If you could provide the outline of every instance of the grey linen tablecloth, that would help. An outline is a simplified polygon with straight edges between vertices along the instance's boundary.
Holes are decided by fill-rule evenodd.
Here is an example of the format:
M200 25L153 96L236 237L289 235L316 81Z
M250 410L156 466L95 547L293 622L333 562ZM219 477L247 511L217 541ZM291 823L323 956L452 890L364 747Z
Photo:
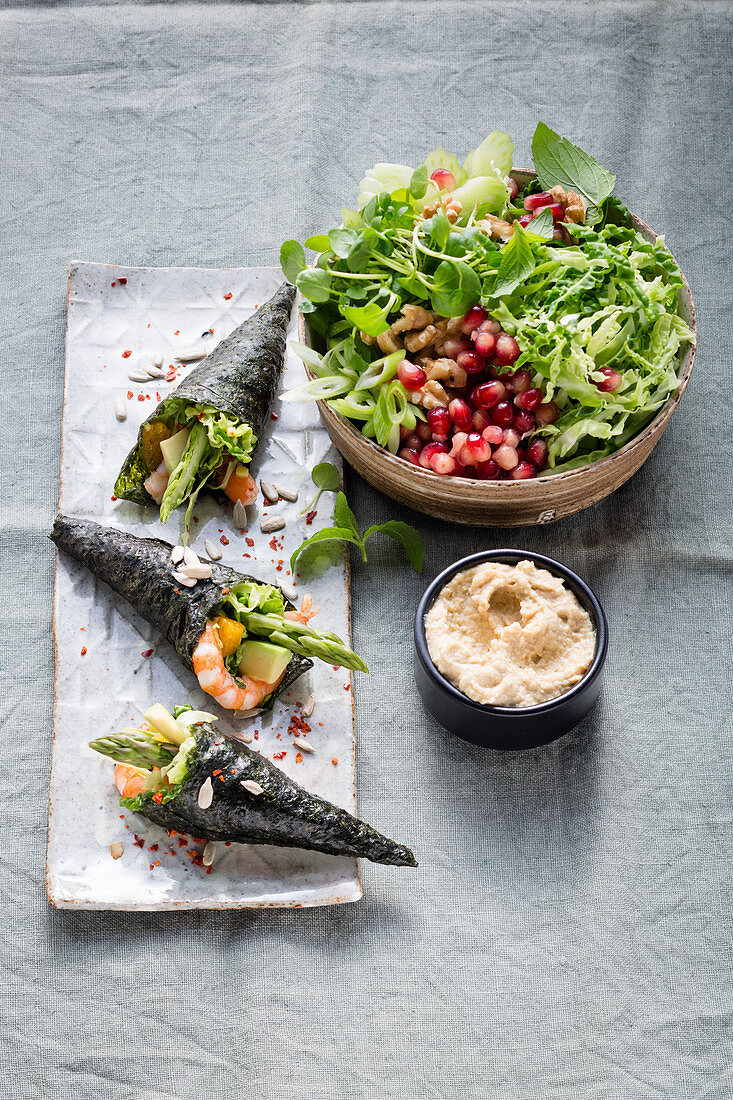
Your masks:
M730 822L730 382L731 4L721 3L450 2L6 7L0 15L3 213L2 316L2 682L2 989L5 1001L0 1096L182 1100L200 1097L611 1100L720 1100L731 1096L728 842ZM350 474L348 493L362 522L402 515L420 528L428 547L424 577L414 576L392 544L372 545L369 567L354 568L354 634L373 671L357 685L360 812L419 854L417 872L362 866L365 899L355 906L304 912L133 914L54 912L47 905L43 883L52 707L52 548L46 539L57 501L67 264L71 258L153 265L274 264L280 241L333 225L364 169L379 159L413 162L436 144L465 152L495 126L511 130L523 165L538 117L570 136L618 173L618 194L668 241L693 287L702 327L693 383L669 430L642 472L606 502L550 527L506 531L461 529L404 512ZM462 554L505 544L558 556L591 582L608 609L611 639L604 695L592 716L559 744L523 754L484 753L443 733L420 709L411 674L411 619L419 595L434 573Z

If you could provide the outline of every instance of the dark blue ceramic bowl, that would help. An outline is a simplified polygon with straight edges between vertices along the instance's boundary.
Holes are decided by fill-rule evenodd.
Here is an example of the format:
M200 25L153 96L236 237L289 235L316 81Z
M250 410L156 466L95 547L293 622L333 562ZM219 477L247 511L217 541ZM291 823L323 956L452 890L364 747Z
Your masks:
M414 632L415 659L414 666L417 687L425 707L442 726L463 739L484 747L505 750L527 749L548 743L562 736L576 726L588 712L599 695L608 642L606 618L599 602L589 587L577 574L555 560L527 551L500 549L471 555L454 563L434 580L423 596L416 612ZM579 683L557 698L532 707L514 708L479 704L464 695L435 668L429 652L424 629L425 615L440 591L455 575L483 562L491 560L508 564L529 560L561 578L590 616L596 633L596 648L592 663Z

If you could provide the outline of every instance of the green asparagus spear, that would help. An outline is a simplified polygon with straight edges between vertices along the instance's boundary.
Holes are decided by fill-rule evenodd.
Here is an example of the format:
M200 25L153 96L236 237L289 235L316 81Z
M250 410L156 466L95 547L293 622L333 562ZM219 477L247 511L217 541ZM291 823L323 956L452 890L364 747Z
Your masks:
M307 657L315 656L329 663L368 673L368 667L362 659L346 646L338 636L329 632L320 632L309 626L283 617L275 613L246 612L239 615L240 619L251 633L265 635L274 643Z
M89 743L93 750L118 762L150 770L154 766L161 767L169 765L178 750L177 746L167 745L141 730L125 730L113 736L101 738Z

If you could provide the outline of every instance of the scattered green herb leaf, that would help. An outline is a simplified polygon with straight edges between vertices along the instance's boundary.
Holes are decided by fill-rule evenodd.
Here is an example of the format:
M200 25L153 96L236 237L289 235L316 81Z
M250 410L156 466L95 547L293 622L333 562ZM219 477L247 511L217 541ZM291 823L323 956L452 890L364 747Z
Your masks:
M315 533L304 541L293 553L290 559L291 570L295 571L295 563L307 548L324 541L341 541L356 545L360 550L363 563L367 561L365 542L374 534L382 533L396 541L403 547L411 565L418 573L422 572L425 554L425 548L422 538L414 528L404 522L393 520L367 527L362 536L359 532L358 524L343 492L339 492L334 507L334 516L339 526L324 529Z
M573 190L585 198L588 204L586 215L586 224L592 224L601 218L600 205L612 192L617 178L591 156L541 122L537 126L533 139L532 149L535 168L540 182L547 190L557 185Z
M298 241L292 240L286 240L281 247L280 254L280 262L283 272L290 283L295 284L298 276L306 267L306 260L304 248Z
M531 275L535 267L535 257L526 233L517 221L514 228L514 233L502 250L500 263L494 288L492 293L494 297L500 297L511 293Z
M299 514L305 514L315 507L323 491L335 491L340 488L341 476L337 467L332 463L325 461L314 466L311 474L311 478L318 491L313 499Z

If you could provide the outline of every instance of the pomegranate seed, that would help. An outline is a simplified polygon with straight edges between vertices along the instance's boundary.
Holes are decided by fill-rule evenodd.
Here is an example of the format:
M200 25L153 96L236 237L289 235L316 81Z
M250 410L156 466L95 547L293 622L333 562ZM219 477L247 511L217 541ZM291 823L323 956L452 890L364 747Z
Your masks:
M502 333L497 339L496 343L495 356L499 363L503 365L508 365L516 361L520 354L519 346L514 338L504 333Z
M499 322L495 321L487 322L488 326L488 331L495 335L501 334L501 327Z
M493 333L485 331L477 331L474 342L476 351L483 356L488 356L494 353L496 339Z
M525 461L521 461L510 471L510 478L516 480L521 480L535 477L537 473L537 468L531 462Z
M542 192L537 194L533 194L526 197L523 202L524 209L532 212L540 209L545 206L552 205L554 201L553 196L548 192Z
M480 409L491 409L506 397L506 388L503 383L497 380L483 383L475 387L471 394L471 398L474 404Z
M483 323L488 317L487 311L482 307L477 305L470 308L465 314L461 325L461 329L464 334L469 335Z
M473 414L473 427L477 432L483 432L485 428L492 423L488 414L485 410L476 410Z
M563 222L565 219L565 210L560 204L554 203L550 205L550 209L554 222Z
M443 407L437 407L428 411L427 416L427 420L432 432L433 438L440 440L446 440L451 427L451 417L447 408Z
M504 431L496 425L490 424L482 431L483 438L487 440L492 446L499 446L504 440Z
M518 408L529 411L536 409L542 403L543 393L537 388L531 388L524 391L519 391L513 402Z
M506 377L506 382L507 388L514 394L519 394L527 390L531 387L531 376L529 371L521 369Z
M556 225L553 230L553 240L566 240L565 235L562 228L558 225Z
M492 456L494 460L503 470L508 471L514 469L517 465L519 461L518 455L516 449L506 444L502 444L502 446L498 447Z
M457 397L449 403L448 410L451 418L456 428L462 431L470 431L473 426L473 418L471 409L465 401Z
M600 372L604 375L603 381L594 383L601 392L613 392L619 388L622 382L622 375L614 369L609 367L603 367Z
M420 389L427 382L427 374L422 368L404 359L397 367L397 375L404 388L411 391Z
M531 412L521 410L515 415L513 428L523 435L534 430L535 426L535 419Z
M485 366L485 359L475 351L466 351L459 354L456 361L458 365L469 374L474 374L482 372Z
M527 227L531 221L534 215L531 212L520 217L518 220L519 225L523 228Z
M465 465L476 466L478 463L488 461L491 457L491 448L489 443L479 433L473 432L468 435L466 442L460 453L460 459Z
M399 433L400 437L400 441L403 442L409 437L411 433L411 429L407 428L403 426L400 426Z
M518 193L519 189L518 183L511 177L508 182L508 187L509 199L512 203L516 197Z
M434 472L443 475L449 475L453 474L456 468L456 463L453 457L448 454L433 454L430 459L430 466Z
M472 351L471 343L467 340L456 337L450 337L442 344L442 354L447 357L456 360L458 355L462 352Z
M547 467L548 453L548 445L543 439L536 439L527 447L526 452L527 459L535 465L539 470L543 470Z
M437 186L441 191L446 190L451 191L455 189L456 185L455 179L452 173L448 170L438 168L431 174L430 178Z
M419 456L416 450L405 447L398 451L398 457L414 465L419 465Z
M423 443L431 442L432 437L432 431L428 423L420 421L416 424L415 433Z
M504 428L508 428L513 424L514 418L514 409L509 401L501 401L491 410L491 418L494 424Z
M412 432L403 442L406 449L419 452L422 449L423 443L419 436L416 432Z
M486 461L481 463L477 466L475 475L477 479L486 480L492 480L497 479L500 475L500 468L496 462L491 458Z
M555 423L559 416L559 410L554 401L541 403L535 410L535 418L538 425L543 426Z
M466 433L460 432L456 432L451 441L452 445L450 451L451 457L455 458L459 455L465 444L468 437Z
M521 437L519 432L513 427L506 430L503 434L503 443L516 449L520 442Z
M443 442L433 442L426 445L422 450L419 456L419 464L426 468L430 467L432 456L439 454L447 454L448 450L447 445Z

